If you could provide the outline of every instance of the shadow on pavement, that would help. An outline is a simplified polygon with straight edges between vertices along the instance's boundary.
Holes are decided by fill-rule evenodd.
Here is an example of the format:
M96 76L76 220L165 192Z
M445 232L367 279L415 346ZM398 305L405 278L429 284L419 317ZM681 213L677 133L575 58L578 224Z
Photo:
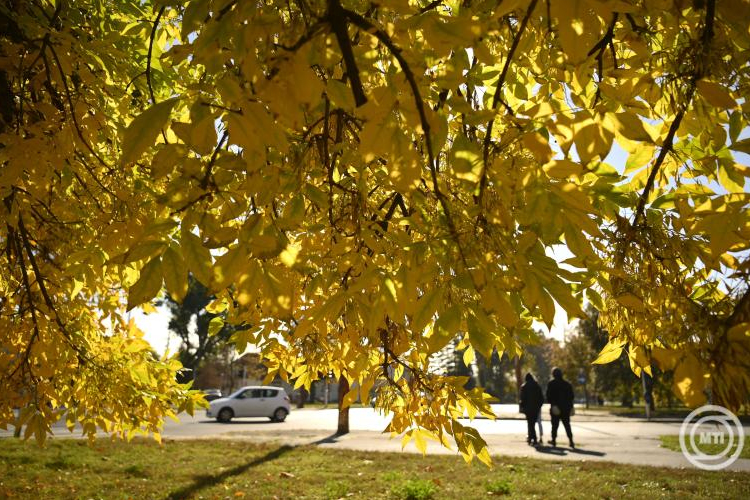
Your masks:
M566 455L566 450L560 448L542 445L534 446L535 451L542 453L562 456Z
M569 453L581 454L584 455L599 456L601 457L606 455L606 453L591 450L587 450L578 448L573 449L569 450Z
M581 449L582 448L564 448L541 445L534 447L535 451L542 453L560 456L566 456L570 454L575 454L595 456L602 457L606 455L606 453L597 451Z

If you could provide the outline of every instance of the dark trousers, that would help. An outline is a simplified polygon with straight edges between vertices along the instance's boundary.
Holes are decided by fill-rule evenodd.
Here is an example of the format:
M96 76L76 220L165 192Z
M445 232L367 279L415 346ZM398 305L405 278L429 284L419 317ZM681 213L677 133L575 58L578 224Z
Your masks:
M556 440L558 428L561 421L562 421L564 427L568 438L571 443L573 442L573 437L571 428L570 423L570 413L563 413L557 416L551 414L551 437L554 442Z
M534 413L526 413L527 429L528 427L527 434L527 440L537 442L536 429L536 424L538 417L538 412Z

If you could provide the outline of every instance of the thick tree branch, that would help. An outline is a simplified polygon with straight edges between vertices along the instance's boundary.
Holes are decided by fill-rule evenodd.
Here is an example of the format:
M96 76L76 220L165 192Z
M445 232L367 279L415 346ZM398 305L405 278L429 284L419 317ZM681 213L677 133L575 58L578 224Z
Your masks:
M328 0L328 19L335 35L343 57L347 75L351 83L351 86L356 106L359 107L367 102L360 76L357 66L348 32L348 24L346 18L349 13L341 5L340 0Z

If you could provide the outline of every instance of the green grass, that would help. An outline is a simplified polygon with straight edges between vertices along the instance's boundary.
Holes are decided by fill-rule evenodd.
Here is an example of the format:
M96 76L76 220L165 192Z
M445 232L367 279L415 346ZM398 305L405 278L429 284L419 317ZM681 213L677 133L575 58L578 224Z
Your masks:
M660 438L662 447L675 451L681 452L681 448L679 442L679 437L674 435L662 435ZM697 441L696 445L699 450L707 454L717 454L722 452L726 445L722 444L701 444ZM742 451L740 453L739 458L750 458L750 444L747 437L745 437ZM729 451L727 456L731 456L735 451L737 446L736 442Z
M152 441L138 440L128 443L99 440L90 447L86 442L70 439L50 440L43 450L34 444L8 438L0 440L0 498L109 499L175 498L232 499L392 499L396 500L485 499L489 496L513 498L551 498L590 498L663 498L696 499L714 496L721 492L721 498L745 498L750 488L750 474L640 467L598 462L550 461L519 458L495 457L495 468L489 469L478 463L467 465L457 456L433 455L425 457L413 454L334 450L322 448L281 446L273 444L260 445L242 441L167 441L162 447Z

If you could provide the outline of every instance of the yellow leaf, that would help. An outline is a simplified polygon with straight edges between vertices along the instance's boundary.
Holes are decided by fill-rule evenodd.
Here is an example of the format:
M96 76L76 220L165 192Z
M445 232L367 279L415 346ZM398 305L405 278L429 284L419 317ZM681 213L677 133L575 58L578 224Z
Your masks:
M680 351L672 349L668 349L661 347L652 347L651 354L656 361L659 367L662 371L666 371L674 369L679 359L682 357L683 353Z
M737 104L734 98L732 98L728 91L721 85L710 81L701 80L696 83L698 91L712 106L725 109L736 107Z
M157 295L161 288L162 282L161 259L158 257L153 259L141 269L140 276L137 282L130 287L128 294L128 301L127 310L131 310L134 307L150 300Z
M216 259L212 267L212 276L211 287L214 291L218 291L227 287L234 283L246 265L248 260L248 253L245 245L241 244L229 249L225 254Z
M619 340L611 339L604 347L595 361L593 361L593 364L606 364L616 360L620 357L624 344L624 342Z
M704 390L706 384L706 380L704 372L699 360L693 353L687 353L682 358L674 372L674 377L673 390L688 407L696 407L705 403L706 397Z
M552 151L546 138L545 138L538 132L532 132L524 135L522 140L523 146L531 151L537 161L542 164L549 162L552 157Z
M427 445L427 441L423 432L421 429L415 429L413 433L414 442L417 449L424 454L426 454Z
M455 305L440 313L438 320L436 321L431 335L427 340L429 352L434 353L441 349L457 334L460 327L461 319L461 308Z
M543 166L543 169L548 176L554 178L568 178L575 175L575 176L582 175L584 172L583 166L578 163L565 159L553 160Z
M636 295L628 292L620 295L615 298L617 302L624 306L637 312L645 312L645 307L642 299Z
M471 366L471 363L474 361L475 357L474 349L470 346L465 349L463 354L462 357L463 362L465 366Z
M209 336L213 336L219 333L224 326L224 320L220 317L215 317L210 320L208 327L208 332Z
M346 408L350 407L357 400L359 393L359 388L353 388L347 392L347 393L342 399L341 407Z
M183 257L171 246L165 250L162 256L162 271L166 288L170 295L178 302L182 302L188 290L188 273Z
M612 115L608 115L608 119L614 122L615 130L621 135L627 139L638 142L653 142L652 138L645 129L643 122L635 113L629 112L625 112Z
M203 246L200 239L189 231L183 230L181 238L181 247L187 268L191 271L198 281L205 285L210 284L213 275L211 255L208 249Z
M158 135L168 120L172 109L177 102L176 97L156 104L152 106L135 118L128 126L124 132L121 145L122 151L120 161L124 166L139 159L141 155L148 147L153 145Z
M496 337L494 333L495 325L480 308L472 308L467 317L467 327L471 344L474 349L485 357L489 358L492 353L492 350L496 342Z

